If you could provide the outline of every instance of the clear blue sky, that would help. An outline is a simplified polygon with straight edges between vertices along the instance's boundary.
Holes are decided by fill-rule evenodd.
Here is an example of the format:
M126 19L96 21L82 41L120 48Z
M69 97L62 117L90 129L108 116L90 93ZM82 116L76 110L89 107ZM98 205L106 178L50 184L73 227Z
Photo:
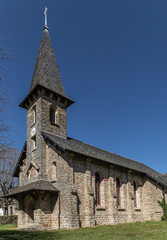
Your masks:
M48 6L48 22L51 38L55 51L66 94L76 102L68 110L68 136L72 137L96 146L138 161L142 162L160 172L167 172L167 51L167 0L145 0L60 0L47 0L19 0L15 1L7 0L0 0L0 38L12 39L11 41L1 42L1 47L5 47L15 55L15 63L5 65L5 70L1 70L0 74L6 79L4 88L9 90L10 99L8 107L8 120L12 128L11 135L15 141L13 145L21 149L26 137L26 110L17 106L28 93L39 48L44 24L44 7Z

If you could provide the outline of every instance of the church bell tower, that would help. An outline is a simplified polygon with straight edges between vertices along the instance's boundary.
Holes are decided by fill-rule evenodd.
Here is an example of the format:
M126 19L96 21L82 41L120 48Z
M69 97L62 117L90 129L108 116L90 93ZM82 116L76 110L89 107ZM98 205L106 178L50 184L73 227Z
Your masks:
M47 10L45 7L45 25L43 31L43 35L38 54L33 75L29 92L26 98L22 102L20 106L27 109L27 165L28 169L33 161L39 169L38 179L43 179L47 178L46 174L45 157L45 142L41 133L44 132L49 133L62 138L67 138L66 129L66 109L74 102L66 96L62 83L55 55L49 34L49 30L47 24Z

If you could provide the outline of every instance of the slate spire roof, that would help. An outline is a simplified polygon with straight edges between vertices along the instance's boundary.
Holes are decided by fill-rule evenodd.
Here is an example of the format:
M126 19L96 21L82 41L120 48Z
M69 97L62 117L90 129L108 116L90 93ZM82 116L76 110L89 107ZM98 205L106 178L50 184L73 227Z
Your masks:
M60 94L61 96L66 97L66 96L62 83L59 71L58 66L53 48L50 38L48 28L44 27L43 35L38 54L33 75L32 81L31 83L30 92L34 89L37 84L39 84L51 90L56 93Z

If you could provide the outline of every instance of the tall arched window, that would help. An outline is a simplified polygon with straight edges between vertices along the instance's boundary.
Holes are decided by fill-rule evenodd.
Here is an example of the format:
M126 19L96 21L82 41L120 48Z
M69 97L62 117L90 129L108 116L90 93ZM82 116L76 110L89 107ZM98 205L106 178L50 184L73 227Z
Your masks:
M99 173L95 173L95 186L96 200L96 204L99 205L100 205L100 177Z
M120 182L119 178L116 178L116 184L117 198L117 207L121 205L120 192Z
M36 123L36 107L35 105L32 109L32 125Z
M55 180L57 177L57 173L56 162L53 162L52 165L52 180Z
M51 106L50 109L50 121L52 124L56 124L59 125L59 109L54 106Z
M52 107L50 107L50 121L51 123L55 123L56 118L55 115L56 108Z
M137 207L137 196L136 191L137 193L137 187L135 182L133 182L134 194L134 207Z

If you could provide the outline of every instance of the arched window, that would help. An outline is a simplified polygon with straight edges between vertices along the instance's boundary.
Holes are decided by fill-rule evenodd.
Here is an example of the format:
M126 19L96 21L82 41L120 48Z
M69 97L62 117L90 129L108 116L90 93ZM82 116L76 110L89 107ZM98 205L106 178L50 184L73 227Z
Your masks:
M35 105L32 109L32 125L36 123L36 107Z
M134 190L133 188L134 192L134 207L137 207L137 196L136 191L137 193L137 187L135 182L133 182L133 186Z
M57 177L57 173L56 162L53 162L52 165L52 178L54 181Z
M52 124L56 124L59 125L59 109L54 106L51 106L50 109L50 121Z
M56 109L54 107L50 107L50 121L51 123L55 123L56 118L55 117L55 113Z
M99 205L100 205L100 199L101 201L100 196L100 177L99 173L95 173L95 186L96 200L96 204Z
M29 217L30 222L32 220L34 220L34 213L35 207L35 203L34 199L30 196L27 196L24 200L24 209L25 213L27 213L30 218Z
M117 207L121 205L120 192L120 182L119 178L116 178L116 184L117 198Z

